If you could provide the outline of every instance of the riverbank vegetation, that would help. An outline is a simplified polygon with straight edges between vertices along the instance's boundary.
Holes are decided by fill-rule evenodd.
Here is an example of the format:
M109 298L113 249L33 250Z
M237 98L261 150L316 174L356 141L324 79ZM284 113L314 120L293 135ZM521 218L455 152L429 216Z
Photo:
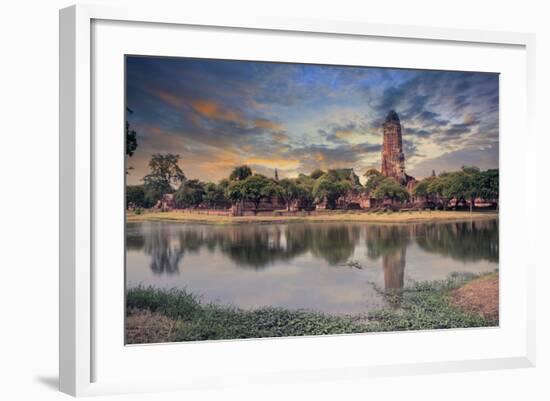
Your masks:
M138 287L129 289L126 296L127 316L127 344L163 342L232 339L360 333L411 330L424 330L473 327L489 327L498 325L498 315L485 315L454 303L456 291L487 276L468 274L453 274L445 280L416 283L403 289L386 291L377 289L386 300L387 307L366 315L332 315L306 310L290 310L268 307L251 310L245 310L230 306L202 302L200 297L183 289L164 290L151 287ZM498 273L492 273L492 277L498 277ZM498 289L496 293L498 305Z

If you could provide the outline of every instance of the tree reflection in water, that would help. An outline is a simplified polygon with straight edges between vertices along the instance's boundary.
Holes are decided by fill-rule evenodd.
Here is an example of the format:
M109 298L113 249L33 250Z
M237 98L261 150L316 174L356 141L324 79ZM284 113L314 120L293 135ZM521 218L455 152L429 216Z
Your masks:
M174 237L171 231L165 227L158 230L153 230L146 237L144 248L145 253L151 256L150 269L156 274L173 274L178 272L179 268L179 263L182 258L184 253L184 249L181 245L181 241Z
M277 225L271 229L266 229L260 226L252 227L240 230L238 226L234 229L225 231L227 235L219 235L217 239L220 250L225 254L240 267L245 267L257 269L261 269L276 261L285 260L289 260L305 252L307 248L306 242L296 238L295 233L290 233L288 228L284 229Z
M277 261L290 260L309 251L314 255L323 259L331 265L345 262L352 255L361 230L356 226L339 226L286 225L288 226L275 226L268 228L264 226L256 226L245 228L235 227L231 230L223 230L217 238L220 250L241 267L248 268L262 269Z
M157 274L172 274L178 272L185 253L198 251L204 248L210 253L221 252L242 268L262 269L278 261L289 261L307 252L331 265L346 263L353 255L362 233L366 242L368 259L375 260L382 258L385 289L398 289L403 287L407 248L414 242L425 252L436 253L462 261L485 260L498 263L498 221L477 221L472 222L396 225L371 225L347 223L267 225L228 226L184 225L165 223L135 226L127 233L127 250L142 250L151 256L150 269Z
M311 235L311 242L309 248L313 255L323 258L328 264L333 266L339 264L347 262L354 252L356 244L360 236L360 227L356 225L339 225L341 226L313 227Z
M208 245L197 231L178 231L167 225L158 224L151 227L147 230L136 231L132 230L127 233L126 240L126 246L128 250L142 250L148 255L150 255L150 267L151 271L158 275L179 273L179 266L185 252L190 252L197 251L204 245Z
M417 226L418 235L417 240L418 245L424 250L431 253L437 253L458 260L465 262L483 260L491 262L498 262L499 258L499 225L498 220L489 220L485 221L480 221L460 222L449 224L425 224Z

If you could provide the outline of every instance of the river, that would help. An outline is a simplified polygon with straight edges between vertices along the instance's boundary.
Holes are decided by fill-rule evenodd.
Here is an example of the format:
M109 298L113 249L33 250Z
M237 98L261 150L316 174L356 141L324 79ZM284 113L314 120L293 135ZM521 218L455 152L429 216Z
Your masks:
M182 288L201 296L203 301L234 305L246 309L268 306L296 309L307 309L336 314L352 314L366 312L386 306L384 298L378 289L396 289L417 281L444 279L454 272L490 272L498 267L499 226L497 220L393 225L382 225L362 223L301 223L279 224L215 225L188 224L168 222L127 222L126 245L126 284L128 288L139 285L167 288Z

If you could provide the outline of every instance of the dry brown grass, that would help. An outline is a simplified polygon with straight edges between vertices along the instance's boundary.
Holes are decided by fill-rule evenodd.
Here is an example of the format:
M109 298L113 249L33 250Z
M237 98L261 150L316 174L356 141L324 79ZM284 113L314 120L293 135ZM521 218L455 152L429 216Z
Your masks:
M470 213L466 211L421 211L384 213L352 212L324 212L319 214L287 216L266 215L250 216L222 216L176 211L168 212L153 212L136 215L131 213L127 213L127 221L168 221L218 224L276 223L295 222L361 222L384 223L442 222L447 221L463 221L485 219L494 219L498 217L498 213L494 212Z
M156 312L152 312L148 310L139 310L135 309L129 311L126 321L126 328L127 344L157 343L174 341L177 329L181 322Z
M467 312L475 313L489 320L498 322L499 316L499 275L496 273L476 279L453 291L451 300L452 304Z

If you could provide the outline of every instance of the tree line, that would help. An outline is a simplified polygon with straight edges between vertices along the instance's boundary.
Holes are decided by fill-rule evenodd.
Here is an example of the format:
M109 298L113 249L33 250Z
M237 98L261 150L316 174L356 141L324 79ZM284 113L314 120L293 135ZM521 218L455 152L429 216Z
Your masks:
M288 211L294 203L302 209L313 209L319 202L324 202L327 209L335 209L339 199L352 192L380 200L389 199L393 202L407 202L411 200L411 196L427 198L431 197L443 202L444 208L451 199L459 200L480 198L489 199L498 199L498 170L481 171L475 167L463 167L461 171L434 175L419 182L409 194L407 188L391 177L385 177L377 169L370 169L364 174L367 183L363 186L352 169L330 169L326 171L317 169L309 174L301 174L294 178L284 178L279 180L276 171L273 179L253 172L249 166L243 165L234 168L229 175L218 182L204 182L197 179L188 179L179 166L179 155L169 154L153 154L149 162L149 173L142 178L143 184L127 186L126 196L127 206L151 208L166 194L172 194L176 208L195 208L199 206L209 208L226 208L241 202L251 202L257 212L262 200L276 197L283 201Z
M444 172L436 176L434 172L428 177L416 183L409 193L407 188L391 177L385 177L377 169L370 169L365 174L367 181L365 187L366 192L374 199L389 199L396 202L422 201L436 205L441 205L444 210L448 207L450 201L454 200L458 203L469 204L470 210L474 207L475 200L479 198L488 201L495 201L498 207L499 189L499 169L491 169L482 172L477 166L463 166L460 171L450 172Z
M347 169L338 169L323 171L318 169L308 175L302 174L295 178L270 178L258 173L254 173L249 166L245 165L235 167L227 178L222 179L218 182L205 182L195 179L188 179L178 164L180 155L168 154L153 154L149 163L149 173L142 178L143 185L128 185L126 191L126 197L127 207L133 206L147 208L153 207L165 194L173 194L175 205L179 208L192 208L201 205L208 208L226 208L240 202L251 202L257 211L262 200L277 197L282 200L289 211L293 202L298 202L303 209L314 208L315 203L325 199L328 208L335 209L337 200L355 186L361 186L357 177L352 179Z
M441 202L444 210L446 209L450 201L454 200L458 203L468 203L471 211L474 208L475 200L479 198L488 201L495 201L498 209L499 187L499 169L491 169L483 171L474 166L463 166L460 171L452 172L445 172L437 176L435 174L420 181L413 189L413 196L420 197L430 200L435 200Z

